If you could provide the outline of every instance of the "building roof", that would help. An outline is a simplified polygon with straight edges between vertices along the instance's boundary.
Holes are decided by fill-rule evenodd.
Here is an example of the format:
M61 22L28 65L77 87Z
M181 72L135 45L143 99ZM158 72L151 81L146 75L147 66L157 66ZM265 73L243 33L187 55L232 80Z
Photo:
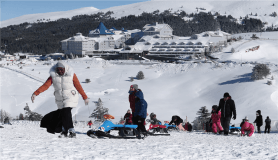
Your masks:
M106 28L102 22L100 22L97 28L97 29L90 31L89 34L93 34L104 35L113 35L114 33Z
M168 28L173 31L173 29L167 24L158 24L157 22L153 24L146 24L143 28L144 31L160 31L164 28Z

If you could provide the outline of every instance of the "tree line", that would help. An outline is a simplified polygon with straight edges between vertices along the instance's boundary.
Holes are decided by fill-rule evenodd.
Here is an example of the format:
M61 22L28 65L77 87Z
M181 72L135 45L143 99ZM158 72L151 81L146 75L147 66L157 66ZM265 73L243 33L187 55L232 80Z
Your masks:
M188 13L182 11L178 13L172 13L168 10L161 12L157 10L152 13L147 13L145 12L138 16L132 15L127 16L116 19L110 16L114 13L110 11L105 13L101 12L90 15L78 15L71 18L73 19L63 18L53 21L44 22L38 21L38 23L24 23L17 25L12 25L2 28L1 29L1 51L7 53L14 53L18 52L40 54L44 55L50 53L63 52L61 49L61 45L60 41L73 36L78 32L82 33L84 36L88 36L89 31L97 28L99 22L103 22L108 29L114 27L117 29L123 28L128 30L135 29L142 29L147 24L151 24L156 22L169 24L173 30L173 34L179 36L191 36L192 34L196 34L207 31L214 31L219 28L223 31L233 34L237 33L254 32L263 31L263 23L258 19L246 18L248 17L243 18L241 23L237 23L235 19L231 16L228 16L203 12L186 14ZM278 28L271 27L266 30L271 31L278 30ZM189 20L183 20L186 16Z

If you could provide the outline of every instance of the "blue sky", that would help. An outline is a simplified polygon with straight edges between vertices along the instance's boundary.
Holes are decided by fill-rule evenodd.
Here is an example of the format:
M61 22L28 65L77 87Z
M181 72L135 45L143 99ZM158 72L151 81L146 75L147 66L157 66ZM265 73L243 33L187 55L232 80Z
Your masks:
M112 0L105 0L99 1L101 0L80 1L57 1L51 0L45 1L47 0L26 1L16 0L18 1L6 0L1 0L1 21L7 20L13 18L28 14L44 13L51 12L61 11L65 11L86 7L94 7L100 9L111 8L109 7L125 5L140 2L147 1L149 0L124 0L120 1Z

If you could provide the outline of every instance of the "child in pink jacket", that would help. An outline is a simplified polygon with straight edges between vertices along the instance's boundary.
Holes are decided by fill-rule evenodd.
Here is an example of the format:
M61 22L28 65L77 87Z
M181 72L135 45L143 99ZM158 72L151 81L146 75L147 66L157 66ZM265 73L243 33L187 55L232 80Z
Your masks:
M223 129L220 124L221 114L220 110L218 113L216 111L218 106L217 105L213 105L212 108L212 112L211 116L212 122L212 129L214 133L217 133L217 127L221 133L222 131L223 133Z
M241 129L241 136L244 136L246 134L250 137L253 135L254 131L254 126L250 123L249 122L248 117L246 117L245 120L246 121L242 124ZM248 133L245 133L246 132Z

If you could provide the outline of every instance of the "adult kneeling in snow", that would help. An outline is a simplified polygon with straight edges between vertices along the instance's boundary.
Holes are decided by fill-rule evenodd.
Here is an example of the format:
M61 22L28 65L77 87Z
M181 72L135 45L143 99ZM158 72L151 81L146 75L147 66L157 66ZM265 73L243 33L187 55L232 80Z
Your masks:
M253 135L254 131L254 126L250 123L249 122L248 117L246 117L245 120L246 121L242 124L241 129L241 136L249 135L247 136L251 137Z
M78 105L78 95L77 90L81 94L85 102L85 105L88 105L89 101L87 96L84 91L76 75L71 67L66 64L62 62L58 62L57 64L53 66L50 70L50 75L46 82L38 89L34 92L31 99L34 103L35 97L46 90L53 84L54 89L55 101L58 107L58 110L52 112L44 116L41 122L41 127L46 128L48 132L53 133L58 133L62 131L61 135L58 137L67 137L68 132L70 132L69 138L77 137L73 125L71 110Z
M170 126L173 122L179 129L180 130L186 131L185 130L182 125L183 121L179 116L175 115L171 117L173 118L172 119L170 123L169 124Z

